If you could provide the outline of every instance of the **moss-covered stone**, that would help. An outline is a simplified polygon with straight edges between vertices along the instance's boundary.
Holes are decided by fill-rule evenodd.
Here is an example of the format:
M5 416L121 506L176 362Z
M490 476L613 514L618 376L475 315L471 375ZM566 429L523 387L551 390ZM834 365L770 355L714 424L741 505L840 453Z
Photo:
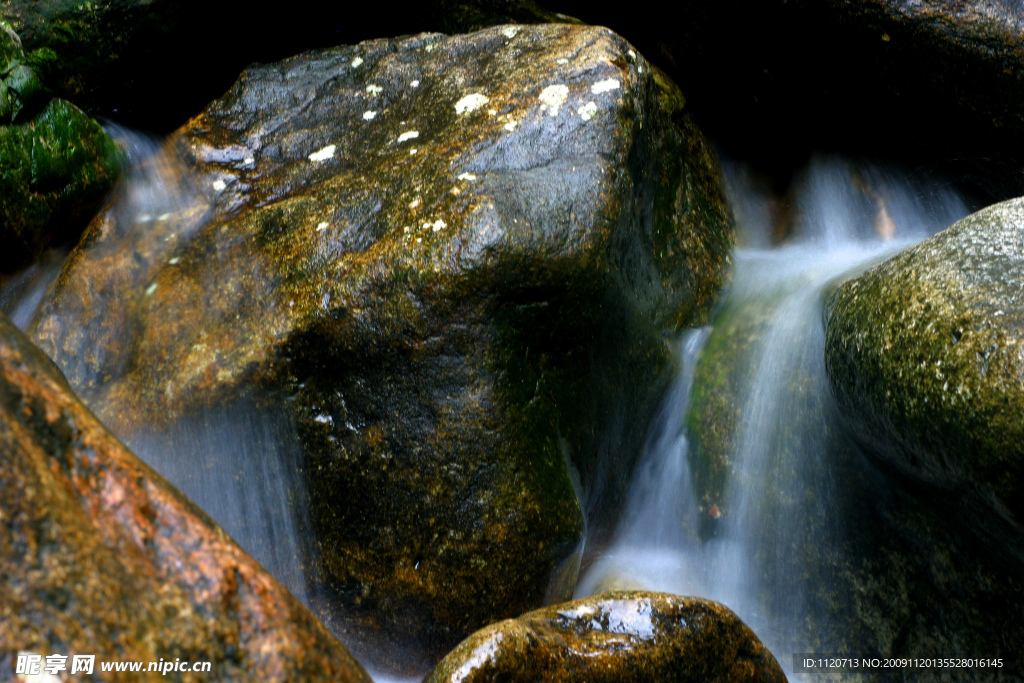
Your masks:
M1011 200L978 212L839 288L829 303L826 357L829 377L838 400L858 436L888 462L927 481L964 489L982 486L1020 521L1024 508L1024 356L1018 347L1023 343L1024 307L1020 296L1024 277L1024 200Z
M3 489L0 511L5 531L0 536L0 640L5 654L0 660L0 679L14 680L14 652L25 651L43 654L95 654L104 660L211 662L211 673L171 673L171 680L300 680L370 682L362 668L310 613L189 501L122 446L75 397L58 369L0 313L0 485ZM159 673L142 673L136 680L169 680ZM96 665L96 681L112 679Z
M18 36L7 26L0 24L0 175L0 272L9 272L29 264L49 242L67 237L68 232L95 211L113 185L120 166L119 153L115 144L99 125L72 105L62 100L49 100L33 65L37 63L24 54Z
M659 593L629 592L609 592L584 599L548 607L483 628L458 645L426 678L424 683L508 681L545 681L596 682L671 681L685 682L730 681L781 682L787 680L777 661L746 625L724 606L714 602Z
M415 644L436 657L477 627L570 594L586 510L611 517L665 382L671 359L665 336L706 315L726 277L732 232L713 154L684 111L680 94L623 41L605 28L508 26L464 36L423 35L316 52L246 71L233 89L173 137L167 148L182 154L201 193L195 208L134 229L135 217L111 212L98 218L70 259L35 327L36 337L115 431L179 418L240 393L282 392L302 442L322 575L335 606L360 617L352 636ZM584 498L579 501L567 459L578 470Z
M98 124L72 105L62 100L54 99L34 118L24 124L0 126L0 245L0 271L10 272L28 264L51 242L67 238L76 225L80 227L99 206L113 186L121 166L121 157L117 146Z

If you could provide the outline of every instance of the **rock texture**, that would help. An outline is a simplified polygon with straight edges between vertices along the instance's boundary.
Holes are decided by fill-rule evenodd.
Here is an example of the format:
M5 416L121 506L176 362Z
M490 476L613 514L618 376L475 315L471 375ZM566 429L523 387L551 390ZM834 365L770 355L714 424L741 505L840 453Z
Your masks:
M95 654L99 660L210 661L211 673L170 675L170 680L297 680L369 682L363 670L321 624L297 601L190 502L124 448L76 398L56 367L0 314L0 486L4 492L0 507L0 577L0 680L13 680L16 652ZM96 664L96 680L114 680ZM159 674L151 674L138 680L167 680Z
M826 355L829 377L838 400L858 436L892 464L927 481L964 489L979 488L990 493L1020 521L1024 508L1024 340L1024 305L1021 294L1024 276L1024 199L997 204L973 215L839 288L829 302Z
M604 28L506 26L465 36L423 35L316 52L246 71L234 88L169 140L197 189L195 203L152 220L115 208L98 218L71 257L34 329L35 337L115 432L181 418L243 393L257 394L291 416L302 442L320 563L333 601L366 618L357 628L441 654L475 628L571 593L585 510L591 508L593 522L613 511L664 383L670 357L664 335L702 319L726 278L732 229L713 155L684 110L680 92L619 37ZM579 501L572 468L578 471L584 499Z
M787 680L778 663L753 632L726 607L710 601L658 593L630 592L610 592L587 598L545 608L483 628L464 641L427 676L424 683L482 683L486 681L577 681L584 682L665 680L683 682L740 681L779 682Z
M26 55L16 34L0 23L0 192L0 272L10 272L29 265L50 242L68 238L75 227L80 230L111 189L120 169L120 159L116 145L97 123L67 101L47 98L37 73L38 55Z

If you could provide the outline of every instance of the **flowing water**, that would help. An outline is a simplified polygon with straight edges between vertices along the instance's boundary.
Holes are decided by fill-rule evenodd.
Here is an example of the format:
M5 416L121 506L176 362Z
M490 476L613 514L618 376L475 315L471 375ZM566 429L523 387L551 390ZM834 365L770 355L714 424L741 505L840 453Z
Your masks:
M969 212L958 196L940 183L904 178L834 159L816 159L782 201L758 190L743 168L728 167L729 190L745 246L737 250L733 283L712 327L686 333L679 346L679 374L656 420L613 542L581 578L576 596L585 596L610 587L640 588L706 597L725 603L751 626L791 674L792 653L837 651L842 638L832 639L822 595L828 593L829 567L841 562L848 520L839 508L837 473L847 437L838 429L824 367L823 301L839 281L943 228ZM789 235L782 246L770 246L780 235Z
M846 521L833 508L837 484L833 457L844 436L837 431L823 364L822 304L831 286L848 275L943 228L967 213L967 208L952 190L927 178L896 175L835 159L816 159L781 199L758 187L755 177L739 165L727 165L728 190L737 214L741 241L730 291L712 326L685 334L678 345L679 375L651 429L651 434L614 539L581 576L576 595L585 596L610 587L635 587L713 598L728 605L753 627L788 670L793 652L820 650L828 624L815 583L827 579L828 558L842 552ZM120 436L140 456L200 505L260 562L305 602L311 598L299 560L310 533L299 478L300 452L292 426L249 399L161 429L141 425ZM114 196L120 224L153 233L172 212L203 212L196 194L152 141L115 130L127 146L134 166ZM64 253L54 252L30 270L3 283L0 304L19 326L26 327L57 272Z

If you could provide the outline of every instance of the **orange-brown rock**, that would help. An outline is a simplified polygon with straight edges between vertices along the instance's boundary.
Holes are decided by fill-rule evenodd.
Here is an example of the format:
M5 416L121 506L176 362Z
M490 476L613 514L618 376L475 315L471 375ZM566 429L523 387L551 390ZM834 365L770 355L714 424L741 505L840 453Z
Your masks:
M228 681L333 681L370 682L362 668L297 599L287 592L201 511L131 453L78 401L57 368L0 314L0 571L0 680L13 680L16 652L96 655L95 680L114 680L99 671L99 662L115 660L212 662L210 673L141 674L131 680Z
M778 683L787 680L777 661L751 630L728 608L712 601L660 593L636 592L606 592L595 596L545 608L486 627L466 639L427 676L425 683L551 682L616 683L671 681L678 683Z

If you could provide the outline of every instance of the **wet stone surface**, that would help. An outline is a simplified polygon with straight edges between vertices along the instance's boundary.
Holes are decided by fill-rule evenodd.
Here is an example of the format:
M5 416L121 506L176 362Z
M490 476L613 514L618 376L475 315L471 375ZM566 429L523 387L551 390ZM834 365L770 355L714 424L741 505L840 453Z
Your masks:
M1024 201L1018 199L998 204L970 216L837 289L828 306L826 360L830 381L842 410L858 437L889 463L925 481L969 492L978 491L1020 522L1024 504L1021 487L1024 476L1024 312L1021 288L1024 278Z
M287 592L201 511L119 443L76 397L54 365L0 314L0 486L4 492L0 505L3 532L0 536L0 637L4 652L0 662L0 680L14 680L16 652L94 654L101 660L123 660L211 662L211 673L142 674L137 680L300 680L370 682L362 668L306 608ZM97 663L96 680L112 680L100 672Z
M552 606L483 628L459 645L427 677L424 683L504 681L643 681L660 680L683 681L779 682L787 680L777 661L746 625L724 606L711 601L659 593L633 592L607 592L588 598Z
M353 641L390 642L436 658L477 627L570 595L586 512L594 524L613 516L671 365L666 335L705 318L727 276L732 229L713 155L686 113L680 92L618 36L603 28L566 26L505 26L464 36L423 35L319 51L246 71L233 89L171 138L166 148L183 159L183 173L196 190L193 204L157 217L101 213L74 251L32 331L88 402L118 434L179 420L237 395L280 395L301 442L317 543L308 549L315 581L324 584L334 626Z

